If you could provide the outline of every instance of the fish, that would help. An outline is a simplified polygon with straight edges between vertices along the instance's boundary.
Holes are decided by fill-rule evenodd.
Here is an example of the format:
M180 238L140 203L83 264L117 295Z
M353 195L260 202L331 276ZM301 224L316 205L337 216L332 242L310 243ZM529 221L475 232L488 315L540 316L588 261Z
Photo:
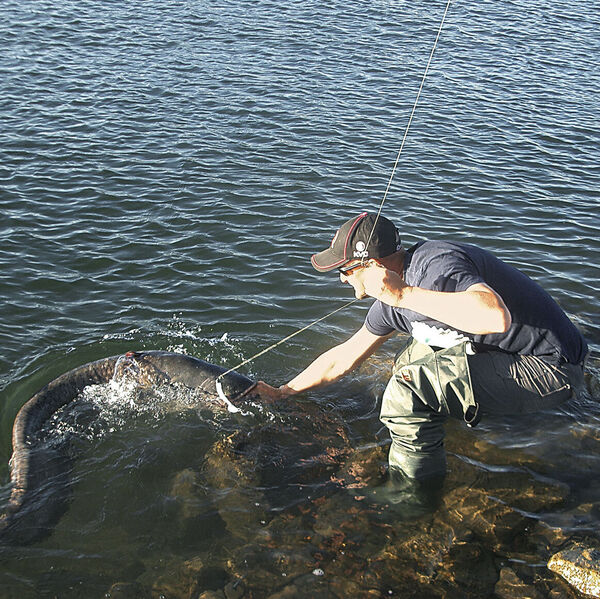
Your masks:
M55 446L35 444L40 432L52 415L78 398L87 386L109 383L113 380L132 380L143 388L164 384L179 384L216 398L225 393L228 404L244 395L250 394L257 382L241 374L185 354L162 351L142 351L104 358L78 367L63 374L46 385L22 406L15 419L12 431L12 455L10 461L11 494L0 518L0 545L24 545L32 543L49 535L67 509L71 492L71 476L73 459L68 442Z

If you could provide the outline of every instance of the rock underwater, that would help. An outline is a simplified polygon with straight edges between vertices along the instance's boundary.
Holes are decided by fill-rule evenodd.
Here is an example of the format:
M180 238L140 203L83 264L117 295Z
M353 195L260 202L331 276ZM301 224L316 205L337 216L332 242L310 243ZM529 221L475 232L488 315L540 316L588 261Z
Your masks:
M576 543L571 546L553 555L548 562L548 568L560 575L574 587L583 593L592 597L600 598L600 547L593 547L585 545L581 543Z

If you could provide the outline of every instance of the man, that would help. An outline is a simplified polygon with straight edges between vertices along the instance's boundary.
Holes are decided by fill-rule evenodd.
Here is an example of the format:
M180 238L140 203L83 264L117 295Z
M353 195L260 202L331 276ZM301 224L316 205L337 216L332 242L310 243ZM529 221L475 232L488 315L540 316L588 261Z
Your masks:
M342 224L329 248L311 257L312 266L323 273L338 268L341 281L353 287L357 298L372 297L376 300L369 310L364 325L347 341L325 352L287 384L274 388L261 381L257 390L264 398L281 399L337 380L358 366L399 330L412 335L396 358L394 371L383 396L380 418L390 430L392 441L389 454L390 467L415 480L444 474L446 466L443 425L448 416L461 418L473 426L486 415L532 412L556 406L570 398L583 381L583 366L587 351L586 341L553 299L539 286L525 275L484 250L469 244L440 241L425 241L403 250L397 228L384 217L363 213Z

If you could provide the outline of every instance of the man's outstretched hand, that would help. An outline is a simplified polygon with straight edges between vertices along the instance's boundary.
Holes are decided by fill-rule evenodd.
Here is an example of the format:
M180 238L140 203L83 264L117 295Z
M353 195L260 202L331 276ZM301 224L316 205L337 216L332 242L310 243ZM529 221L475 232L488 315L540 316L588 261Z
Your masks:
M294 391L286 385L283 385L279 387L274 387L262 381L258 381L255 386L254 386L245 393L258 394L263 400L270 401L277 401L288 397L294 394Z

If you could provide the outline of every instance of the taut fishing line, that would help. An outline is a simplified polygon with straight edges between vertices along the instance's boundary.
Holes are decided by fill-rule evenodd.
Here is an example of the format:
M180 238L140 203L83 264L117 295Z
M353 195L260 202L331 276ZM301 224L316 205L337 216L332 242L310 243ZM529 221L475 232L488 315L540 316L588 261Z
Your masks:
M307 325L259 352L218 376L215 382L216 388L220 397L230 406L230 402L226 397L223 391L220 379L242 366L252 361L262 355L268 352L318 323L349 306L359 300L355 299L339 307L331 312Z
M385 202L395 174L407 137L424 85L445 21L452 0L448 0L425 68L415 100L413 104L398 152L382 199L366 245L368 247ZM224 393L221 384L221 379L228 374L268 352L318 323L358 301L357 298L332 311L266 348L219 375L216 380L216 388L220 397L232 408L234 408Z
M367 249L370 242L379 217L391 186L407 137L424 85L441 33L451 2L451 0L448 0L438 30L434 43L432 47L426 67L424 71L418 91L413 105L395 162L382 199L370 234L366 245Z

